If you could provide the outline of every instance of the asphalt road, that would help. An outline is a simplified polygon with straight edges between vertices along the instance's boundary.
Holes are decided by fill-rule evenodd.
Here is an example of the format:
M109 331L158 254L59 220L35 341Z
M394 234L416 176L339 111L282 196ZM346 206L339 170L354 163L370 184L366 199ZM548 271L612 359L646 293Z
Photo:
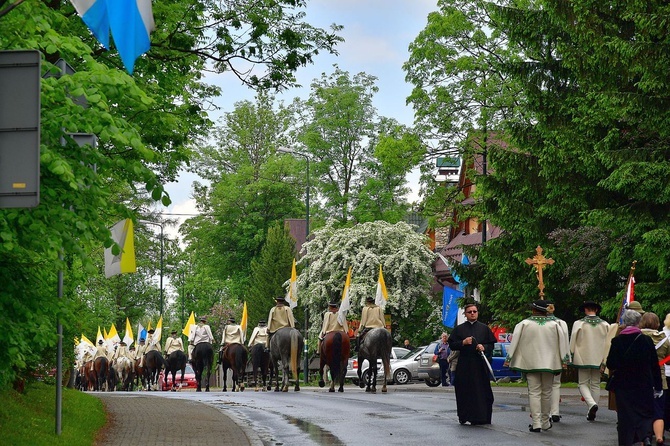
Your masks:
M539 433L528 432L529 419L526 388L494 387L495 401L492 426L463 426L458 423L453 388L430 388L421 382L401 386L389 386L389 393L368 394L353 385L347 385L344 393L328 393L327 389L302 387L300 392L254 392L251 388L239 393L214 391L197 393L192 391L172 392L142 392L99 394L104 401L123 399L129 400L118 405L127 413L132 413L139 399L149 398L163 416L173 420L198 419L200 411L206 411L213 420L210 426L199 426L195 438L206 438L205 433L215 429L219 444L286 445L356 445L384 444L393 445L490 445L511 446L537 444L548 445L585 445L602 446L616 444L616 413L606 409L606 397L603 393L597 418L593 423L586 420L586 405L582 402L577 389L563 389L561 408L562 419L550 430ZM136 444L190 444L163 434L163 442L137 441ZM114 430L124 428L118 425L107 429L106 438L121 438ZM234 438L243 432L248 443L241 440L226 442L226 438ZM145 417L146 433L151 433L150 418Z

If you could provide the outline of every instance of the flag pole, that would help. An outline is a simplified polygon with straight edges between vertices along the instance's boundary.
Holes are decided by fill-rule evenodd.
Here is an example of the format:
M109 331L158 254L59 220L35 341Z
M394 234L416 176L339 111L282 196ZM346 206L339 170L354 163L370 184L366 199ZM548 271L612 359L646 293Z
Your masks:
M621 304L619 308L618 315L618 322L620 322L624 308L626 300L627 294L630 284L631 278L633 277L636 266L637 261L633 259L632 263L626 283L623 296L621 300Z

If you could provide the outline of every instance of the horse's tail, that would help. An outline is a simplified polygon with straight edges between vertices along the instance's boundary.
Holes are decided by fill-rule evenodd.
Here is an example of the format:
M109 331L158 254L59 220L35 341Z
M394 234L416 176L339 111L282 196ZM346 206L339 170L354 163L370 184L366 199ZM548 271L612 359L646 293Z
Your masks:
M298 380L298 358L299 340L298 338L299 334L298 330L294 329L291 332L291 372L292 370L294 380Z
M342 344L342 332L335 332L333 337L332 350L332 360L330 365L331 369L331 376L332 382L339 378L341 371Z

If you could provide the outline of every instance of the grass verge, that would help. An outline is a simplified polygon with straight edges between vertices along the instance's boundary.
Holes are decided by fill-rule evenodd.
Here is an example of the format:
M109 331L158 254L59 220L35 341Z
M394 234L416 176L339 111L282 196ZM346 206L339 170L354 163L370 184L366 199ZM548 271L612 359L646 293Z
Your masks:
M55 446L59 445L78 446L89 446L93 444L98 430L107 422L103 405L100 399L79 391L70 389L63 389L62 400L62 411L61 434L56 436L55 410L56 402L56 386L39 382L26 385L24 394L12 390L0 391L0 444L19 446Z

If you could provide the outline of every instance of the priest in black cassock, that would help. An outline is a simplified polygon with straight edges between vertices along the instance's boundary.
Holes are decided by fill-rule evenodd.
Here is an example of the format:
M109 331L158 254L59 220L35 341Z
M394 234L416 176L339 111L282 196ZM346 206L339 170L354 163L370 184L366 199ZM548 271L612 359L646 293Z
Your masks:
M449 345L452 351L460 351L455 377L455 389L458 419L461 424L468 422L472 425L491 424L492 412L492 407L494 400L490 382L490 373L482 353L486 356L490 364L496 338L490 328L485 324L478 321L478 306L474 303L465 304L464 310L466 321L456 327L449 337Z

